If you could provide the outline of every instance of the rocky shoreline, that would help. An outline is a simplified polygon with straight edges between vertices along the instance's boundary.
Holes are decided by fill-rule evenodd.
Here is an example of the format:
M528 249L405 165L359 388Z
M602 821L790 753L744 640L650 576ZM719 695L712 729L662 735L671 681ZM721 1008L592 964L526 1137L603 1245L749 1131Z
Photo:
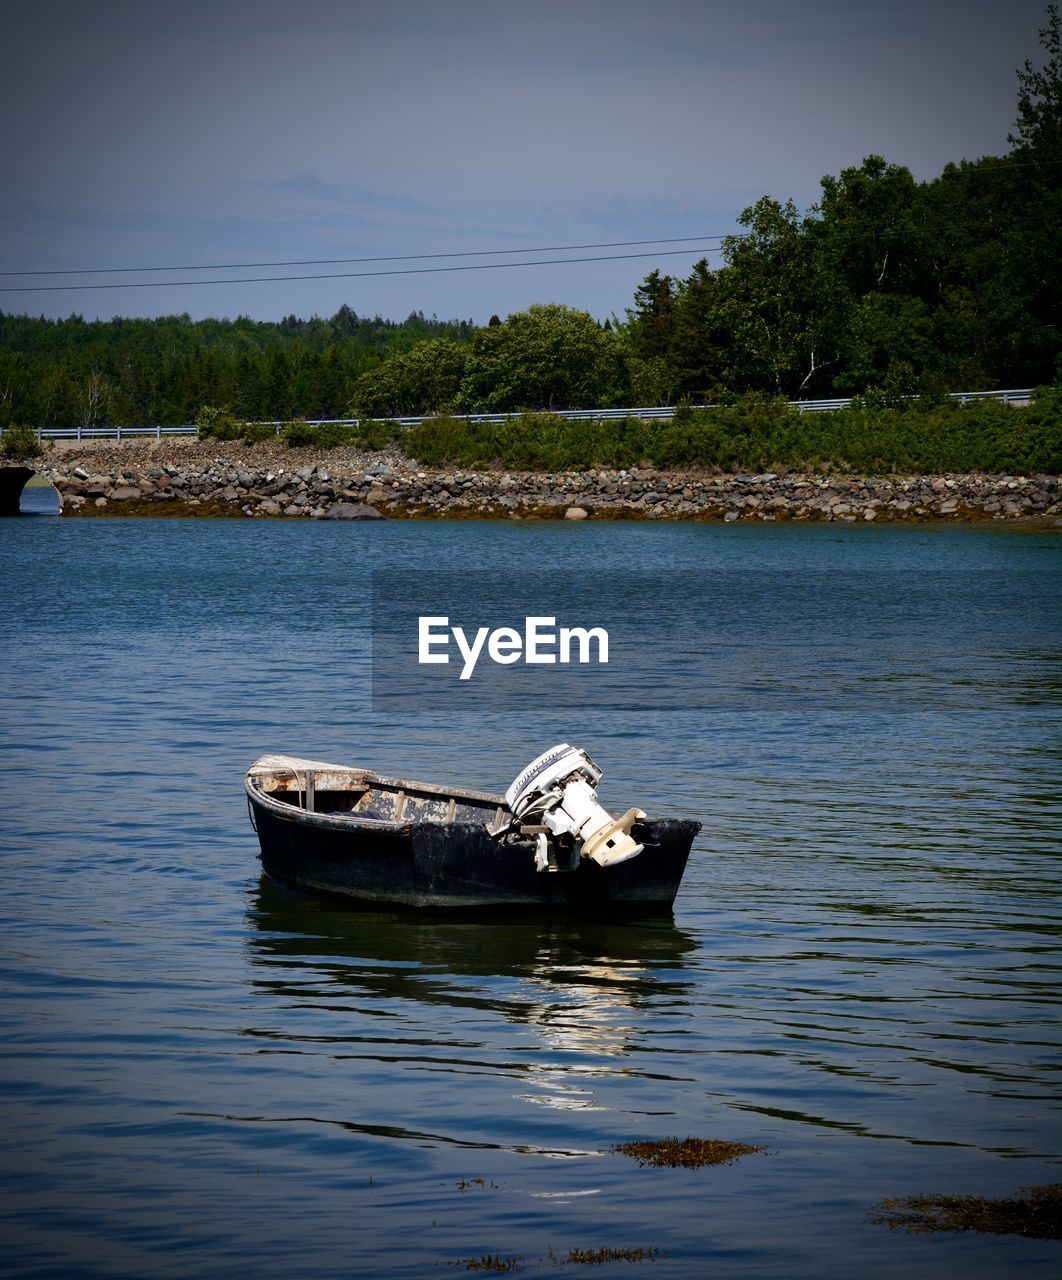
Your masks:
M61 493L64 515L227 515L251 518L373 519L386 518L520 518L806 521L1030 521L1062 524L1062 480L1054 476L943 475L919 476L782 473L730 474L699 471L669 472L640 468L549 474L500 471L442 471L426 468L393 450L372 454L344 448L326 456L280 445L248 446L193 440L68 447L29 464Z

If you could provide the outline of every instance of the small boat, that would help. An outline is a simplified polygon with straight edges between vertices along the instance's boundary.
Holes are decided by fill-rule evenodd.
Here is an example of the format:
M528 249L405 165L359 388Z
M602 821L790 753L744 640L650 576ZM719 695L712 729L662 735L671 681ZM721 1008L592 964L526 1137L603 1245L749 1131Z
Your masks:
M686 819L652 818L633 808L617 820L598 805L594 788L602 773L584 752L561 743L525 768L504 796L382 776L369 770L283 755L262 755L248 770L245 783L250 818L258 836L264 870L281 883L370 905L403 908L546 908L590 914L671 910L700 822Z

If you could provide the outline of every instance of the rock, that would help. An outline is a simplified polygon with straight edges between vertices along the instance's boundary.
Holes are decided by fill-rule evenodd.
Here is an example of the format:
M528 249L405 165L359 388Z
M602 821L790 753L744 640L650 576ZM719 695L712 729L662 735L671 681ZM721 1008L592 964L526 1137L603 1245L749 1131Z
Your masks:
M122 501L142 497L140 487L135 487L128 485L123 485L114 489L111 496L114 500Z
M589 514L586 508L578 506L574 506L566 509L563 517L567 520L571 520L575 521L587 519Z
M724 518L725 522L731 522L739 520L739 513L734 510L726 511Z
M101 508L106 507L108 501L106 497L101 497L95 498L94 504L97 508Z
M371 506L365 504L343 503L337 503L319 518L327 520L381 520L386 518L381 513Z

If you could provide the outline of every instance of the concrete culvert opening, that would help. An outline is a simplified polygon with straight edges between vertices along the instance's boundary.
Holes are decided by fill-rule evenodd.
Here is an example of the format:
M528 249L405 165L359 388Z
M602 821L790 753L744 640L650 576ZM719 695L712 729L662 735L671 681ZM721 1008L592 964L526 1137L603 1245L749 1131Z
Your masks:
M59 516L62 511L62 499L57 489L43 477L27 466L0 466L0 516L36 515Z

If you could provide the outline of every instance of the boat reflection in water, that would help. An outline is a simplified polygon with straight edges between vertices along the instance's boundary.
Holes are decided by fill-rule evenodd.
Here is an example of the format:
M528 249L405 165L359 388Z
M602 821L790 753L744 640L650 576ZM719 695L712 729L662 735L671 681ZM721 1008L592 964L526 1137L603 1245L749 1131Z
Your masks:
M698 943L666 917L618 921L504 917L496 922L350 910L332 901L290 893L263 876L252 896L248 937L254 964L262 968L255 984L274 998L272 1025L279 1019L285 1030L262 1032L271 1040L298 1041L298 1052L387 1058L392 1070L442 1070L480 1077L509 1078L509 1100L570 1111L599 1109L594 1090L602 1078L643 1073L636 1060L659 1010L683 1008L690 983L682 970Z

